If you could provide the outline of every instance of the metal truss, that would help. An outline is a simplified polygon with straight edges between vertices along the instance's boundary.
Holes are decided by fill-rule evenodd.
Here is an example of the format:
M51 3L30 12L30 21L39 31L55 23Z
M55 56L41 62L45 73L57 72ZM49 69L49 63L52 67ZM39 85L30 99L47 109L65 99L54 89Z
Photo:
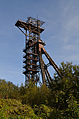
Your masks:
M51 82L52 81L52 77L51 77L49 72L48 70L48 66L52 65L51 66L53 67L60 77L61 77L61 74L57 65L56 64L49 55L46 51L44 47L45 45L45 43L40 39L40 35L44 30L44 29L40 27L44 24L44 22L34 18L30 17L29 16L26 22L19 20L16 22L15 26L17 26L20 30L26 37L25 42L25 47L23 51L24 53L23 59L24 57L23 63L26 64L22 67L25 69L23 73L25 76L25 83L28 84L30 80L31 81L32 81L36 83L36 85L39 81L40 82L39 72L41 71L42 77L42 83L47 84ZM42 55L45 55L49 62L47 63L49 64L45 64L45 63L43 59Z

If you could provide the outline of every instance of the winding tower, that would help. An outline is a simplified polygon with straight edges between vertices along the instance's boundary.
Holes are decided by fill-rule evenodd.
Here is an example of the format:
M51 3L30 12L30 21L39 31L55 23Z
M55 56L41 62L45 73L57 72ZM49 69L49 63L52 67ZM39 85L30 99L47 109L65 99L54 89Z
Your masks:
M34 18L30 17L28 17L26 22L19 20L16 22L15 27L16 25L25 36L26 37L25 42L25 47L23 51L25 55L23 56L24 60L23 63L26 64L22 67L25 69L23 73L25 76L25 84L28 84L30 80L31 80L36 83L39 82L40 82L40 78L39 74L41 71L42 77L42 83L46 84L51 82L52 78L50 75L49 71L48 70L48 66L51 65L56 71L61 78L61 74L57 65L56 64L49 55L46 51L44 47L45 45L45 43L41 40L40 35L44 30L45 29L41 27L44 23L44 22ZM45 64L45 63L43 59L42 55L45 55L49 62L47 63L49 64Z

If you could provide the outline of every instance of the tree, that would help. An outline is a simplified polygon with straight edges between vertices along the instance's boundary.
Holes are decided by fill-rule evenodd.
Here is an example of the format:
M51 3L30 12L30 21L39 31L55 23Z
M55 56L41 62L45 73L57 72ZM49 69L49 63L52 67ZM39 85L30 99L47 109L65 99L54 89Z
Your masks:
M0 80L0 98L11 98L15 99L13 98L18 99L19 95L19 90L18 86L16 86L11 82L7 82L4 80Z
M51 99L49 103L49 105L53 108L55 109L52 111L52 115L55 115L56 118L60 118L60 119L64 118L67 119L65 118L71 119L75 119L79 118L79 66L75 65L72 65L72 63L68 63L67 61L66 65L63 61L61 64L60 71L62 72L63 76L62 80L56 73L54 79L51 83L50 90L51 88L51 93L50 98L51 96L50 100Z

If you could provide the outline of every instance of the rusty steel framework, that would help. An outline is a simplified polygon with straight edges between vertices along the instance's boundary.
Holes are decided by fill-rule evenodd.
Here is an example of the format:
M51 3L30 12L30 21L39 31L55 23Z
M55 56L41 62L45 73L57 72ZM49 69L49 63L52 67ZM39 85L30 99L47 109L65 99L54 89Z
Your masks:
M17 26L26 37L25 42L25 49L22 51L26 54L23 56L24 60L23 63L26 64L22 67L26 70L22 73L25 75L25 83L28 84L31 79L32 81L37 83L37 81L38 83L40 79L39 74L41 70L42 77L42 81L45 85L47 82L50 83L52 79L48 70L48 66L51 65L53 67L60 77L61 77L61 74L58 67L46 51L44 47L45 45L45 44L40 38L40 34L45 30L41 27L44 23L44 22L34 18L30 17L28 17L26 22L24 22L20 20L17 21L15 25L16 26ZM44 54L48 60L49 61L47 65L45 63L42 56Z

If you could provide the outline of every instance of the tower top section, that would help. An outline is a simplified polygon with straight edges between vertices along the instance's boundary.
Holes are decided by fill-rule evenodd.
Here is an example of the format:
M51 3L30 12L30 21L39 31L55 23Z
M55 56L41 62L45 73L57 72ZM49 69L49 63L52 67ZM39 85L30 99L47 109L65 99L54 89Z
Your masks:
M45 22L39 20L35 18L29 17L28 18L27 23L29 23L37 27L39 26L40 28Z
M29 17L28 17L26 22L19 20L16 22L15 26L17 26L19 28L24 28L24 30L30 30L30 32L38 35L38 34L43 32L45 30L42 28L41 27L45 22L39 20L35 18Z

